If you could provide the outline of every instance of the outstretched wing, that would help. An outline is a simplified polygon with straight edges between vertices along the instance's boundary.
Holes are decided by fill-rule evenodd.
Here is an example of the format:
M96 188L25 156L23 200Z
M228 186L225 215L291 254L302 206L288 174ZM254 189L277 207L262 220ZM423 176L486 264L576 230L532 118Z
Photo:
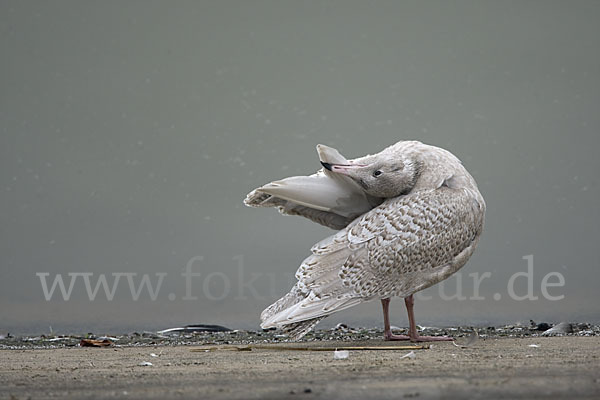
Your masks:
M383 199L378 199L366 194L360 186L348 177L322 169L316 173L309 176L299 176L291 177L269 183L250 192L244 201L246 205L254 207L276 207L281 213L289 215L300 215L320 224L339 230L347 226L349 222L381 203ZM317 148L321 162L338 163L345 163L349 162L337 150L323 145L318 145Z
M261 316L263 327L281 326L322 317L372 299L394 296L407 296L443 280L462 267L473 251L483 227L484 203L480 204L470 191L443 186L437 189L420 191L389 200L352 222L347 228L315 245L312 250L313 254L304 261L296 275L298 282L289 294L265 310Z

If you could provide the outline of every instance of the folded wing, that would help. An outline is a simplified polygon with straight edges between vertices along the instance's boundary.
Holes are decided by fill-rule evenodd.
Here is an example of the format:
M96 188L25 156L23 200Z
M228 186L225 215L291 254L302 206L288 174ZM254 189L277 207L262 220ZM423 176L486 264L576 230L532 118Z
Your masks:
M312 250L313 254L304 260L296 274L298 281L290 293L266 309L261 315L263 328L289 326L310 327L312 319L316 321L330 314L372 299L399 296L404 297L430 286L446 278L463 266L473 251L483 227L484 205L477 202L467 190L450 188L443 186L434 190L426 190L387 200L382 204L354 221L343 230L316 244Z

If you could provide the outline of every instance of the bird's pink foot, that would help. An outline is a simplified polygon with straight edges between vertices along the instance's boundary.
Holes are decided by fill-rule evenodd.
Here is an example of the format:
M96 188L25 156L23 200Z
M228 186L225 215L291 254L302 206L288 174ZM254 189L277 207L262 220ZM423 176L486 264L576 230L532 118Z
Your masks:
M414 338L410 338L411 342L423 342L442 341L454 341L454 338L445 336L422 336L418 335Z
M395 335L390 332L391 333L384 333L384 339L387 341L406 341L410 340L410 337L406 335Z

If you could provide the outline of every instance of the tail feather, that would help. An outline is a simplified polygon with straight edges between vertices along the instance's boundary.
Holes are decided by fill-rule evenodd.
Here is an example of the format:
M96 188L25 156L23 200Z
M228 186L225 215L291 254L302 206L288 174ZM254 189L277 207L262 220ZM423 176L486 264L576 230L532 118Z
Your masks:
M365 299L348 295L343 295L319 299L315 293L312 292L302 299L293 303L286 303L285 306L281 307L287 296L281 299L261 314L262 322L261 327L264 329L274 327L283 327L287 325L293 324L318 318L323 318L333 313L352 307L365 301ZM277 309L279 311L273 312Z
M265 329L277 326L266 323L274 316L278 314L288 308L300 302L306 298L307 294L300 287L297 282L292 289L283 297L268 307L262 312L260 317L262 322L261 327Z
M314 254L306 258L295 275L298 281L293 287L290 292L264 310L261 315L261 327L265 329L273 327L280 328L291 332L293 337L301 337L322 319L334 312L340 311L356 305L366 300L355 295L351 287L345 285L339 275L340 268L348 258L347 248L344 244L345 235L336 234L319 244L318 249Z
M321 321L324 317L321 317L286 325L283 327L283 331L294 341L298 341L303 337Z

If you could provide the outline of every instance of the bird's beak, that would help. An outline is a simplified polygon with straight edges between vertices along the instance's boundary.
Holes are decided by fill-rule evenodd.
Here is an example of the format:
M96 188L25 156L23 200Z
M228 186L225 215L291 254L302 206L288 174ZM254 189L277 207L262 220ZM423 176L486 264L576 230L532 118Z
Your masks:
M334 164L321 161L321 163L325 169L329 170L329 171L338 173L352 177L356 171L369 165L363 164Z

